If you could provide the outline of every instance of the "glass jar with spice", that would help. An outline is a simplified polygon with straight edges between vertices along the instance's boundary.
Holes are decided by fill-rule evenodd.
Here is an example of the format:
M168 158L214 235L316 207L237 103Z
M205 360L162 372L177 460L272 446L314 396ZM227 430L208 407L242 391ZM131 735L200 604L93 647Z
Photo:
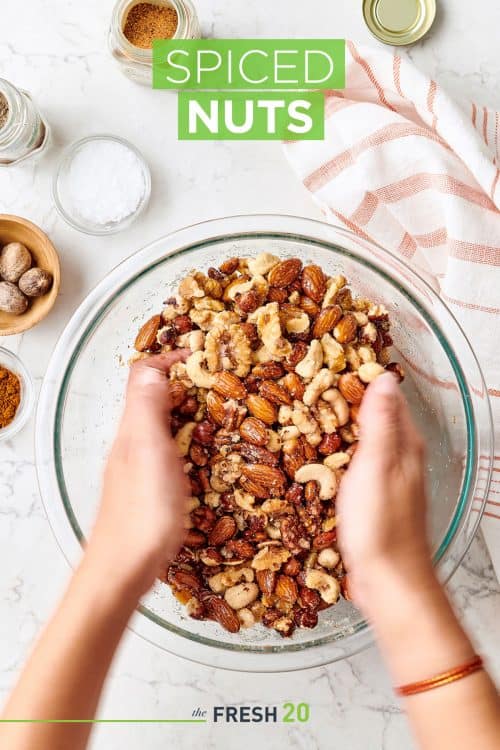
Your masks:
M134 81L147 85L151 84L152 76L152 45L154 39L198 39L201 34L200 27L194 7L189 0L151 0L147 2L137 2L137 0L118 0L114 9L108 39L111 53L120 65L123 73Z
M37 156L45 149L49 138L49 127L36 107L29 94L5 80L0 78L0 167L15 165L27 158Z

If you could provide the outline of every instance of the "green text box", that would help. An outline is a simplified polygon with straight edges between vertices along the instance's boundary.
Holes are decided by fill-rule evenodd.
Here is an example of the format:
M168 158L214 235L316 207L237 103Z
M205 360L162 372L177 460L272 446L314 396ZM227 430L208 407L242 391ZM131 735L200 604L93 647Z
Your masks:
M243 90L271 90L340 89L345 87L345 40L338 39L328 40L203 40L155 40L153 47L153 89Z
M320 92L280 93L258 92L180 92L178 104L178 136L180 140L322 140L324 136L324 95Z

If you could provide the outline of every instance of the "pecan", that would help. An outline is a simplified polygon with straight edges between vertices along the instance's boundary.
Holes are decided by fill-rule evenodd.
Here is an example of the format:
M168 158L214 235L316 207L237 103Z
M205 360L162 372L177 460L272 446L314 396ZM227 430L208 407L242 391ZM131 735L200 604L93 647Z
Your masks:
M210 267L207 272L208 277L215 280L220 281L224 279L225 274L218 269L214 267Z
M299 560L295 557L291 557L283 566L283 573L288 576L295 577L299 574L302 568Z
M216 514L212 509L206 506L202 506L193 510L190 515L194 527L199 530L207 534L212 530L216 522Z
M281 405L292 405L292 399L288 391L273 380L263 380L258 391L262 397L274 404Z
M286 516L281 519L280 523L281 535L283 544L294 556L305 550L310 548L310 543L307 538L307 531L297 518L290 516Z
M288 370L295 370L295 367L303 360L306 355L308 351L308 347L306 343L299 341L294 346L291 353L285 361L285 368Z
M258 348L260 345L260 340L257 328L255 324L247 322L240 324L241 329L248 340L252 349Z
M180 315L175 318L172 323L177 335L181 335L189 332L193 329L193 324L189 315Z
M303 607L309 610L317 611L320 606L321 602L321 598L317 591L314 590L305 586L301 586L299 589L299 599L302 606Z
M252 370L253 375L264 380L276 380L282 377L286 373L281 363L274 361L267 362L255 365Z
M232 539L226 543L222 550L223 557L227 560L241 560L241 561L253 558L255 553L255 549L251 543L244 539Z
M342 441L338 433L335 432L324 436L321 443L319 444L317 449L320 454L325 455L330 455L340 450L342 443Z
M261 380L253 374L249 374L243 381L246 389L249 394L257 394L259 389Z
M267 298L269 302L277 302L280 304L285 303L288 297L288 293L286 289L282 289L275 287L270 287L268 293Z
M268 444L269 438L268 433L265 423L254 417L247 417L242 423L239 428L239 431L242 438L253 445L263 447Z
M213 444L215 430L213 425L209 422L205 420L197 424L194 429L192 435L192 440L199 443L203 445L209 446Z
M262 299L258 292L253 289L242 294L237 296L236 300L236 304L240 311L246 315L247 315L253 312L261 305Z
M315 628L318 623L318 616L316 611L309 609L303 608L299 608L295 610L294 615L295 624L301 628Z
M223 563L224 559L222 555L216 547L208 547L205 549L200 551L199 556L201 562L206 566L210 568L210 575L212 575L212 569L218 566Z
M218 546L223 544L233 537L237 530L236 522L232 516L222 516L216 523L209 535L209 545Z
M208 462L208 453L204 447L198 443L192 443L189 455L191 460L195 465L200 466L206 466Z
M242 443L240 449L240 455L250 463L257 463L266 464L269 466L277 466L279 459L277 455L262 447L249 443Z
M315 537L313 541L313 548L317 550L322 550L332 546L335 542L337 537L336 529L332 529L331 531L322 532Z
M193 396L188 396L184 402L184 403L180 405L178 409L179 413L185 416L192 417L198 412L199 406L197 399Z
M203 492L210 492L211 490L209 471L207 467L203 467L198 470L198 474L197 476Z
M196 549L202 547L206 545L206 537L204 533L198 530L194 529L189 529L186 534L183 544L187 547Z
M167 573L167 581L177 590L198 590L201 586L201 581L195 573L186 571L182 569L170 566Z
M285 501L293 505L297 505L301 504L304 498L304 489L302 485L295 482L290 485L285 495Z
M174 343L177 337L177 333L175 329L171 324L158 331L157 340L160 345L170 345Z
M262 624L267 627L272 627L275 622L281 617L281 613L277 610L273 608L268 608L264 613L261 620Z
M306 463L306 460L301 442L297 439L290 441L291 445L287 446L287 450L283 454L283 468L291 480L293 480L297 471Z
M176 409L183 404L187 397L187 389L185 385L179 381L172 381L169 386L170 398L170 404L172 409Z

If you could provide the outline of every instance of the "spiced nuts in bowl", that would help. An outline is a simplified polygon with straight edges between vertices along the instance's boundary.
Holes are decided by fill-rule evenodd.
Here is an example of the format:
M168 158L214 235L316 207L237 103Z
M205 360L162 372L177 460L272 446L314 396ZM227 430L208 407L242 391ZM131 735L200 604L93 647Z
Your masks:
M56 299L59 287L59 263L56 251L45 234L37 227L27 220L13 216L0 215L0 336L19 333L35 325L48 314Z
M231 258L204 273L193 271L181 280L176 294L141 327L135 342L138 358L178 348L190 348L190 358L171 367L172 429L191 487L184 546L162 576L193 619L215 621L232 634L260 623L287 638L298 628L315 628L319 613L348 597L347 574L337 547L335 499L340 481L354 453L358 437L358 411L368 384L388 369L404 379L402 366L392 361L389 314L382 305L353 294L344 275L328 276L319 265L293 258L283 259L266 252L251 258Z

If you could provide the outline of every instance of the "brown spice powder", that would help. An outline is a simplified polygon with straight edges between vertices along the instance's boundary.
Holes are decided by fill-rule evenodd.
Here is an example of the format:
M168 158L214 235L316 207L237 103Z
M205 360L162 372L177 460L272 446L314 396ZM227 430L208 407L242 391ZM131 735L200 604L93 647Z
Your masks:
M176 31L178 24L178 16L177 12L173 7L161 6L150 3L137 3L128 13L123 30L124 35L132 45L140 48L147 49L152 48L154 39L161 39L172 38Z
M7 100L4 95L0 91L0 131L6 123L9 113L9 106Z
M13 420L19 406L21 397L21 388L19 378L12 372L4 367L0 366L0 428L7 427Z

